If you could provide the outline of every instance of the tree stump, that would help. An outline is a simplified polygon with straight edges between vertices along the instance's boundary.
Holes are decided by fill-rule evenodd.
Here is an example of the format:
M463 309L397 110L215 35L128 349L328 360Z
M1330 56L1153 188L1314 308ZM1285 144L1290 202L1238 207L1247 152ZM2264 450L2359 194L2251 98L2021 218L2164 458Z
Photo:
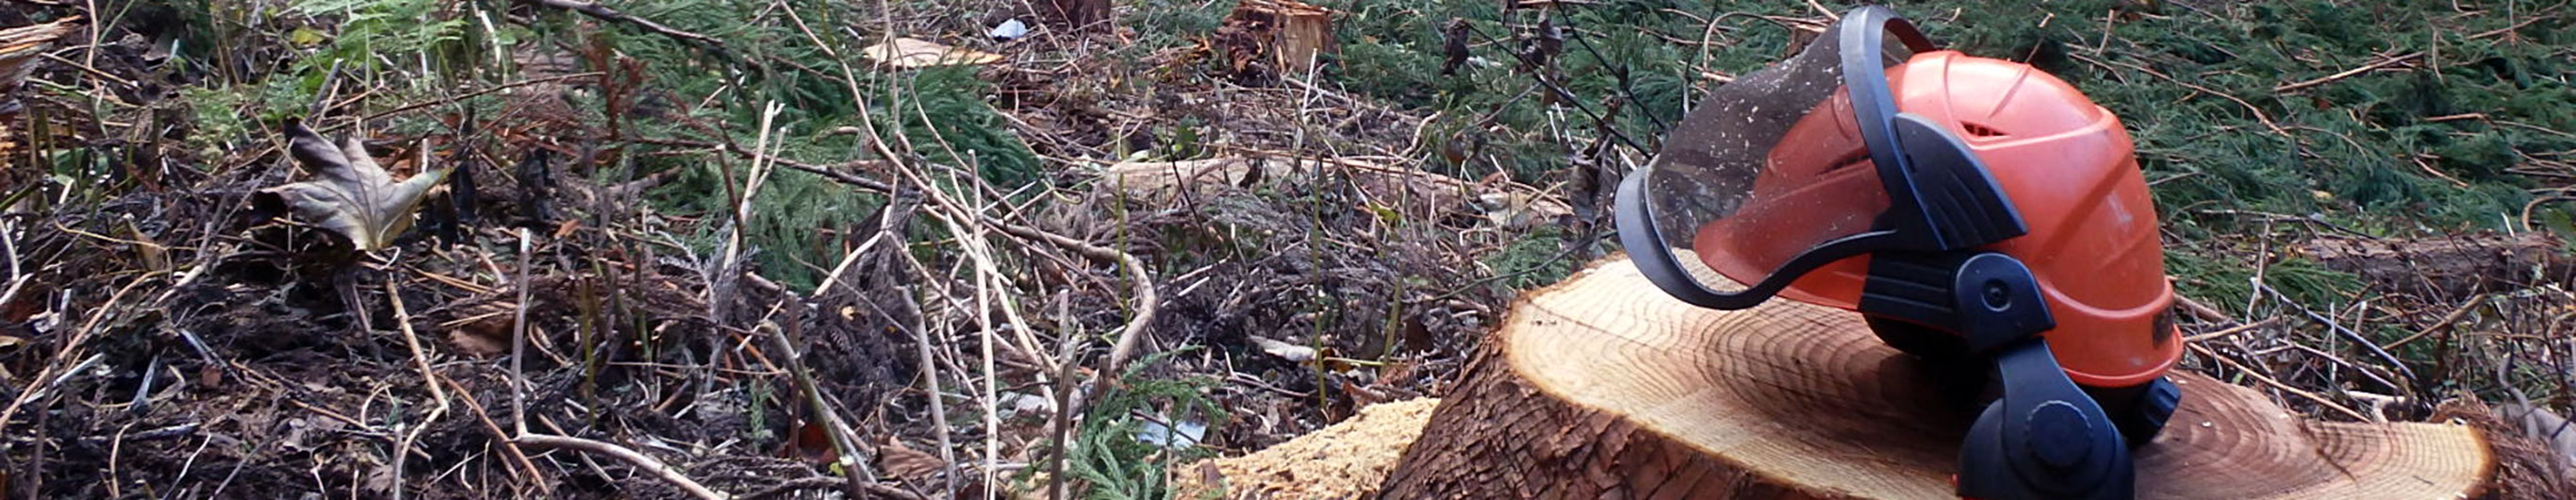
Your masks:
M1781 300L1743 311L1702 310L1666 297L1622 258L1597 263L1566 282L1524 297L1494 337L1487 356L1471 366L1382 484L1381 498L1952 498L1957 446L1973 417L1969 410L1945 401L1915 360L1882 344L1855 313ZM2139 498L2457 498L2477 495L2489 483L2493 460L2480 433L2463 425L2418 423L2378 424L2303 420L2253 390L2177 370L2185 402L2157 440L2137 450Z
M1334 11L1296 0L1242 0L1225 19L1214 35L1214 43L1226 60L1228 72L1241 84L1266 86L1288 77L1303 78L1320 56L1335 51L1331 22Z
M1109 0L1044 0L1042 4L1046 6L1048 16L1071 30L1080 31L1094 30L1109 31L1113 23L1109 22L1113 13L1113 6Z

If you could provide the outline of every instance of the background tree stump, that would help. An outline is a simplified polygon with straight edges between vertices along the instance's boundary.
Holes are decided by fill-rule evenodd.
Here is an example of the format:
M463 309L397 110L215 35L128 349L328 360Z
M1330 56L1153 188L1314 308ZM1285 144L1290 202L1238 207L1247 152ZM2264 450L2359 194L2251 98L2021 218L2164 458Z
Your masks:
M1090 30L1111 31L1112 25L1113 6L1109 0L1042 0L1048 16L1068 28L1077 31Z
M1880 343L1853 313L1780 300L1746 311L1698 309L1663 296L1623 259L1598 262L1569 281L1524 297L1496 335L1489 355L1470 368L1389 474L1381 498L1955 498L1951 481L1958 445L1972 413L1945 402L1914 360ZM2455 498L2477 495L2489 484L2493 460L2480 433L2466 426L2422 423L2375 424L2303 420L2254 391L2190 373L2175 372L2186 401L2158 440L2138 451L2140 498Z

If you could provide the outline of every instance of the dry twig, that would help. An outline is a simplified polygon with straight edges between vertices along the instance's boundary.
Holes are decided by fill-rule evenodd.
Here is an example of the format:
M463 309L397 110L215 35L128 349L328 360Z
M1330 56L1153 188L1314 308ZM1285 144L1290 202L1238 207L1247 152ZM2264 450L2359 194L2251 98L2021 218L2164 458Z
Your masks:
M635 16L586 0L519 0L523 3L573 11L605 21L627 23L657 34L700 46L718 54L729 58L730 54L721 40L702 34L672 28L654 21Z
M435 401L435 408L404 435L399 444L393 451L394 457L392 467L398 477L404 469L406 462L419 436L450 410L450 404L445 390L439 383L440 379L432 369L411 325L411 318L403 304L395 280L386 280L384 284L390 304L396 315L397 323L418 370ZM407 488L398 483L394 487L392 497L396 500L404 498Z
M2446 330L2487 301L2487 297L2482 295L2465 302L2448 313L2433 324L2424 328L2418 332L2379 347L2383 349L2395 349L2417 340Z
M2348 416L2358 421L2370 421L2369 416L2314 393L2287 384L2253 369L2231 358L2219 354L2205 347L2194 344L2187 347L2201 355L2218 361L2248 376L2276 389L2296 395Z
M606 442L567 436L536 434L527 434L514 439L517 444L533 447L551 449L568 449L605 455L625 461L639 468L649 471L656 477L702 500L725 500L733 497L708 488L660 461L629 448Z
M2191 343L2196 343L2224 338L2265 327L2276 323L2281 319L2278 317L2271 317L2258 321L2227 328L2213 332L2187 336L2184 341Z
M2347 78L2379 69L2404 63L2426 55L2421 50L2382 59L2378 61L2334 74L2309 80L2285 84L2277 86L2273 89L2273 93L2289 93Z

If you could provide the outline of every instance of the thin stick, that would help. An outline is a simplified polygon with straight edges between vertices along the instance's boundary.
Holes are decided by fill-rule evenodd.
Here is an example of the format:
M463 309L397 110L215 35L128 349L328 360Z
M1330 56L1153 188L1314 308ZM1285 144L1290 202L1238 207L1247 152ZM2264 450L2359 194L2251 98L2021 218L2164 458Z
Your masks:
M2257 288L2275 297L2282 303L2290 306L2304 315L2309 319L2325 326L2330 330L2357 343L2376 356L2382 359L2412 382L2416 376L2405 364L2402 360L2393 355L2365 336L2342 325L2332 319L2319 314L2303 305L2297 303L2267 284L2258 281L2254 283Z
M516 443L510 439L511 434L502 429L488 414L474 397L459 398L499 443L511 458L513 463L519 466L526 480L548 496L552 495L551 485L545 481L542 472ZM467 389L452 380L443 380L460 392L471 393Z
M708 488L658 460L628 448L610 443L574 437L542 434L529 434L520 436L512 441L522 445L548 449L566 449L600 454L619 459L651 472L658 478L701 500L725 500L733 497Z
M926 399L935 429L939 455L943 465L943 485L938 496L947 497L954 492L957 480L955 459L949 421L946 412L943 392L940 381L940 372L929 331L915 303L907 301L901 304L915 308L911 325L895 323L897 328L911 335L916 343L916 351L926 393ZM896 321L895 316L888 313L874 301L862 300L861 304L865 305L873 312L891 323ZM895 219L890 216L880 222L879 233L890 233L897 230ZM901 253L905 260L919 270L918 262L911 262L909 253ZM924 269L921 273L928 280L928 273Z
M983 378L983 394L984 424L987 429L999 429L999 421L997 404L998 390L994 334L988 313L990 289L986 281L989 275L980 271L975 274L974 302L976 307L973 316L979 328L981 363ZM987 432L984 441L983 467L979 467L983 486L989 491L995 488L999 456L998 433ZM956 231L961 239L979 241L983 239L983 235L958 231L952 223L951 230ZM946 219L933 212L935 218ZM1062 478L1050 478L1060 482Z
M582 0L520 0L525 3L574 11L603 21L628 23L649 31L686 42L702 45L712 51L730 56L721 40L705 35L672 28L650 20L630 15L594 2Z
M383 283L391 305L396 315L399 328L417 369L423 378L432 395L444 406L447 394L436 382L436 377L415 332L410 323L410 318L400 297L399 291L394 281L388 280Z
M2219 355L2210 349L2196 344L2186 346L2197 353L2216 360L2274 388L2308 399L2324 407L2335 410L2359 421L2372 421L2367 415L2337 403L2320 395L2291 386L2253 369L2231 358Z
M2383 349L2395 349L2416 340L2444 331L2486 302L2486 296L2475 297L2455 308L2433 324L2415 333L2382 346Z
M2513 32L2541 20L2551 19L2556 16L2542 15L2536 15L2522 21L2506 27L2473 34L2468 37L2470 39L2482 39Z
M2275 324L2279 321L2280 317L2270 317L2256 322L2223 329L2218 331L2184 337L2186 342L2195 343L2211 340L2221 339Z
M767 330L780 359L786 364L785 368L808 402L810 409L827 429L826 435L832 440L839 461L838 466L850 473L846 477L853 496L867 484L876 482L874 472L868 468L864 456L867 450L861 450L849 427L825 398L814 379L801 360L802 356L787 336L784 329L773 324L761 328Z
M810 164L786 158L779 158L744 149L732 144L679 139L657 138L630 138L626 142L689 148L698 148L725 152L756 161L768 161L775 165L824 177L834 181L881 193L890 193L895 189L886 183L847 172L841 169L855 169L878 170L889 168L890 162L878 160L856 160L827 165Z
M384 284L390 304L396 315L397 323L419 371L434 398L436 405L431 413L417 423L403 438L394 452L393 472L398 479L403 472L409 455L420 434L428 429L432 423L443 417L451 408L445 391L421 348L409 316L393 280L386 280ZM408 490L397 481L392 496L395 500L401 500Z
M2177 295L2175 303L2202 320L2216 322L2220 321L2233 322L2233 317L2217 309L2185 296Z
M518 229L520 262L516 286L518 290L512 340L511 365L512 383L513 429L518 436L527 434L525 402L526 382L523 365L528 326L527 318L530 296L530 269L536 263L532 254L532 235L529 229L523 227Z
M2169 75L2138 65L2122 61L2114 61L2107 64L2123 66L2205 94L2217 96L2240 105L2246 109L2262 124L2268 129L2286 138L2291 136L2285 129L2272 120L2258 107L2238 97L2199 85L2181 81Z
M2424 56L2426 52L2418 51L2387 58L2358 67L2319 78L2276 86L2272 91L2276 93L2288 93L2324 84L2387 67L2403 63Z
M122 87L130 88L137 87L134 83L89 65L46 52L38 52L38 56L74 67L94 77L115 83Z

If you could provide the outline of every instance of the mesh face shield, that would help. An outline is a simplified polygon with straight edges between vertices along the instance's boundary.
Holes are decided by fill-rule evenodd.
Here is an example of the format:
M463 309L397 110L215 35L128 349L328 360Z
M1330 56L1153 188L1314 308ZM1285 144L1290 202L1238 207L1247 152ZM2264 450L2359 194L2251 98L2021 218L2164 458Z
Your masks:
M1957 199L1949 193L1919 194L1924 187L1939 190L1962 179L1990 188L1993 182L1958 141L1920 119L1898 114L1887 77L1888 68L1935 49L1915 28L1884 8L1862 8L1846 15L1794 56L1717 88L1672 131L1666 146L1646 168L1631 174L1621 187L1618 218L1624 244L1658 285L1680 298L1699 305L1731 309L1748 307L1776 294L1797 278L1836 261L1878 250L1944 250L1967 247L2019 234L2018 219L1998 193L1988 199ZM1957 207L1924 205L1989 205L1968 210L1969 219L1992 219L1999 209L2012 227L1982 228L1980 223L1954 224L1941 212Z

